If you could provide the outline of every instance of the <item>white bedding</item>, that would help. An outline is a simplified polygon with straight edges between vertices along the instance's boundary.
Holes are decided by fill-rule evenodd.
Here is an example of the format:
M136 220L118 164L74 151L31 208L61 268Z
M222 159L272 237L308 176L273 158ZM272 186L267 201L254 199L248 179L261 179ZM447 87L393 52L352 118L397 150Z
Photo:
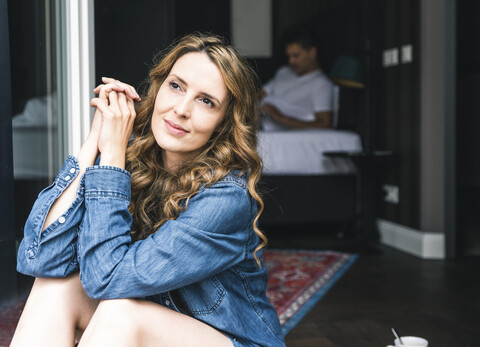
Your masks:
M264 168L263 173L270 175L315 175L350 174L355 172L355 167L349 158L337 158L327 157L322 154L325 151L361 151L362 148L360 136L352 131L329 129L309 129L307 130L292 130L269 132L260 132L258 149L259 153L263 160Z

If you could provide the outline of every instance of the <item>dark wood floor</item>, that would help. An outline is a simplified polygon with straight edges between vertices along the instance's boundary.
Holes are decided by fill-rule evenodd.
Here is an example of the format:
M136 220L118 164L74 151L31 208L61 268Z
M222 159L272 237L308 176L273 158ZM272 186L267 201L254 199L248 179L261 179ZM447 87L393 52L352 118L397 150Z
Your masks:
M380 246L381 253L375 254L361 255L349 270L290 333L285 338L288 347L359 346L385 346L393 342L391 327L395 328L399 334L421 336L429 340L429 345L433 347L480 346L480 257L454 260L423 260L389 248ZM319 238L318 233L290 230L290 232L268 232L270 244L269 248L343 249L344 243L331 234Z

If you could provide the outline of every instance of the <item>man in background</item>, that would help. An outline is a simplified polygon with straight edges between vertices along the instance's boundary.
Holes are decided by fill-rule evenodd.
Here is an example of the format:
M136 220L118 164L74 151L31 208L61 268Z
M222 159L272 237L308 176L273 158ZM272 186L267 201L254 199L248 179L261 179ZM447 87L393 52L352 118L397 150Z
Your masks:
M262 121L263 130L268 131L278 130L291 128L295 129L316 128L332 128L332 120L334 85L322 71L319 64L317 43L314 34L306 28L294 28L287 32L284 39L286 53L288 57L288 66L281 67L276 73L273 79L263 86L261 94L261 110L264 117Z

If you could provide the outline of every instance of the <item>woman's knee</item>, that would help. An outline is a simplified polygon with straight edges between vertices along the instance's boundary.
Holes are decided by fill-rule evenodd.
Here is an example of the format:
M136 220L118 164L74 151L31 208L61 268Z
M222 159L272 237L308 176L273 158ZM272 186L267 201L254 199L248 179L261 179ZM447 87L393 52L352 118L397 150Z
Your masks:
M123 327L127 327L130 329L135 328L137 319L139 320L137 309L139 304L139 300L133 299L114 299L110 300L104 300L100 302L94 315L95 324L104 326L108 325L120 329Z
M101 345L105 341L113 341L122 345L128 345L127 341L136 341L141 333L140 329L141 325L135 308L138 307L137 300L131 299L116 299L114 300L104 300L100 302L90 322L81 339L80 346L90 346Z
M174 314L172 310L146 300L125 298L121 299L104 300L99 303L91 322L97 327L110 328L114 329L117 333L120 331L127 331L132 334L141 335L145 332L145 320L149 317L155 317L155 321L159 324L169 321L169 317Z
M88 297L82 286L78 273L62 278L36 278L29 297L29 301L32 300L40 304L46 305L50 308L57 308L56 311L60 310L65 315L71 316L71 317L79 328L84 329L88 323L98 304L98 301Z

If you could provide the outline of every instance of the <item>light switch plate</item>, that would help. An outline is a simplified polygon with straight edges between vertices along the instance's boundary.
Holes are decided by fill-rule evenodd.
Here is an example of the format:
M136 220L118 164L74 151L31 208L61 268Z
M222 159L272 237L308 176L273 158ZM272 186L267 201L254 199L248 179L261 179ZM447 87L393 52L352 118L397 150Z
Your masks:
M383 66L385 67L389 67L394 66L399 64L399 49L397 48L392 48L383 51Z
M408 45L403 45L401 48L401 61L403 64L410 63L412 62L413 58L413 48L411 44L406 44Z
M399 187L395 185L393 185L385 184L384 186L383 184L383 189L385 192L384 201L389 203L398 204L399 202Z

